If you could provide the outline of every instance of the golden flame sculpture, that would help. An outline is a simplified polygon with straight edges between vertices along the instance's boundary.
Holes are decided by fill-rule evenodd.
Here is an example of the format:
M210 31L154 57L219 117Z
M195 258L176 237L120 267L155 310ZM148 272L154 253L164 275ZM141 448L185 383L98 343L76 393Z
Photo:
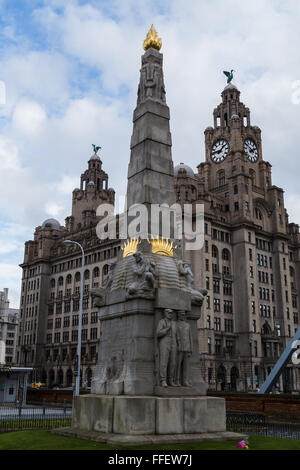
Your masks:
M151 242L149 239L147 240L152 246L152 253L162 254L163 255L170 256L174 256L174 249L177 248L172 241L167 240L169 239L159 238L158 235L156 239L152 237L152 238Z
M153 48L158 50L159 51L160 50L162 45L162 41L160 37L159 39L157 32L152 23L152 25L149 31L146 36L146 38L143 43L143 47L145 51L150 48Z
M140 240L136 238L131 238L127 240L121 248L123 252L123 258L134 254L137 250L137 248L140 242Z

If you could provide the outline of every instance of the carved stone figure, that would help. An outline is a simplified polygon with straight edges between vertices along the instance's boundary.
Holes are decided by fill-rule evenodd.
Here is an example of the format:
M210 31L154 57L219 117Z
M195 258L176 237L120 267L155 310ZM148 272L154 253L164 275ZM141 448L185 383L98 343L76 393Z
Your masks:
M94 288L92 288L90 292L92 297L93 307L100 307L104 305L105 303L105 296L106 292L111 286L113 278L114 269L116 265L116 262L109 264L108 272L104 279L102 287Z
M177 345L177 356L176 379L176 385L190 386L192 385L189 380L189 368L190 358L192 354L193 350L193 344L190 325L186 320L186 315L185 311L178 311L178 319L176 331Z
M151 62L143 63L141 70L140 81L138 89L138 103L142 102L148 98L165 102L165 89L163 77L162 68L160 64Z
M133 269L134 281L126 287L127 293L127 297L139 297L152 298L154 294L155 280L156 275L155 268L155 263L150 261L146 260L141 252L137 251L133 256L135 259L135 263Z
M180 275L185 277L186 282L186 286L188 290L191 294L191 300L193 304L202 305L204 298L204 297L207 293L207 290L202 288L198 289L194 289L194 276L190 266L189 263L186 262L182 260L178 260L178 271Z
M163 387L172 386L176 386L175 381L177 348L176 343L176 323L173 319L173 311L170 309L164 309L164 317L159 322L157 326L156 335L158 341L159 359L159 384Z

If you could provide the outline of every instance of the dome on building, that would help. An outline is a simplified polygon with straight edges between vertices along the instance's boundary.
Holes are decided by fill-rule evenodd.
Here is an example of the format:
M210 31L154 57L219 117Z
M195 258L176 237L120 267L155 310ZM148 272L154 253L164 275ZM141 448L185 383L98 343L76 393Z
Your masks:
M213 131L214 130L212 126L208 126L205 130L205 132L208 131Z
M46 228L46 225L51 225L51 229L59 230L61 226L59 222L55 219L54 218L50 218L45 220L42 225L42 229Z
M239 120L240 118L237 114L233 114L231 117L232 120Z
M193 178L195 178L195 175L191 167L183 163L179 163L181 164L175 166L174 169L174 176L176 177L181 176L185 176Z
M231 83L230 83L224 88L224 92L226 90L233 89L238 90L236 86Z
M96 154L93 154L90 159L89 161L94 160L96 160L101 161L100 157Z

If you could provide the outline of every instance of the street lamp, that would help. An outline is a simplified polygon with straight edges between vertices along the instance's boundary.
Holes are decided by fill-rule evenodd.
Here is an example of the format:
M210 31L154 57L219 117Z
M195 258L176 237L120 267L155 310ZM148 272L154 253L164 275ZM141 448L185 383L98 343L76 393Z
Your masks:
M67 245L73 244L78 245L81 250L82 256L81 277L80 296L80 300L79 323L78 335L77 354L77 374L75 384L75 391L74 396L79 396L80 380L80 372L81 350L81 346L82 324L82 317L83 297L83 293L84 271L84 264L85 260L83 247L82 247L78 242L70 240L66 240L62 242Z

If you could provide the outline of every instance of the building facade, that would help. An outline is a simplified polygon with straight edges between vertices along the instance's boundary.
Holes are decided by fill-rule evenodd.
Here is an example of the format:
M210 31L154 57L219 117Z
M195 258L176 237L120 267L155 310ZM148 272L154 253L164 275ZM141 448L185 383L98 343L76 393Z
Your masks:
M205 216L203 249L184 253L192 266L196 286L206 287L208 291L199 322L200 358L204 377L212 390L257 390L262 384L299 325L299 255L300 238L298 225L289 222L284 203L284 190L272 184L271 164L263 159L261 130L250 122L250 111L240 100L240 91L230 83L222 92L222 101L213 112L213 126L205 130L205 161L199 164L196 173L183 162L174 168L174 183L178 203L204 204ZM82 344L82 387L89 387L96 363L101 330L97 315L97 309L91 304L90 289L102 285L110 264L119 256L121 244L119 240L100 241L96 233L97 218L96 209L101 202L114 203L114 190L108 188L108 176L102 169L102 163L96 152L88 161L88 169L81 175L80 186L73 191L72 215L66 219L64 227L54 219L48 219L34 231L34 239L25 243L20 311L20 320L17 351L17 364L35 368L34 381L71 388L74 382L78 332L81 253L75 246L63 246L62 241L70 238L83 245L85 256ZM300 389L299 368L289 365L277 385L284 391L292 392Z
M19 310L17 309L9 308L8 288L4 288L0 293L0 364L6 364L11 366L15 363L16 355L17 336L18 318Z

